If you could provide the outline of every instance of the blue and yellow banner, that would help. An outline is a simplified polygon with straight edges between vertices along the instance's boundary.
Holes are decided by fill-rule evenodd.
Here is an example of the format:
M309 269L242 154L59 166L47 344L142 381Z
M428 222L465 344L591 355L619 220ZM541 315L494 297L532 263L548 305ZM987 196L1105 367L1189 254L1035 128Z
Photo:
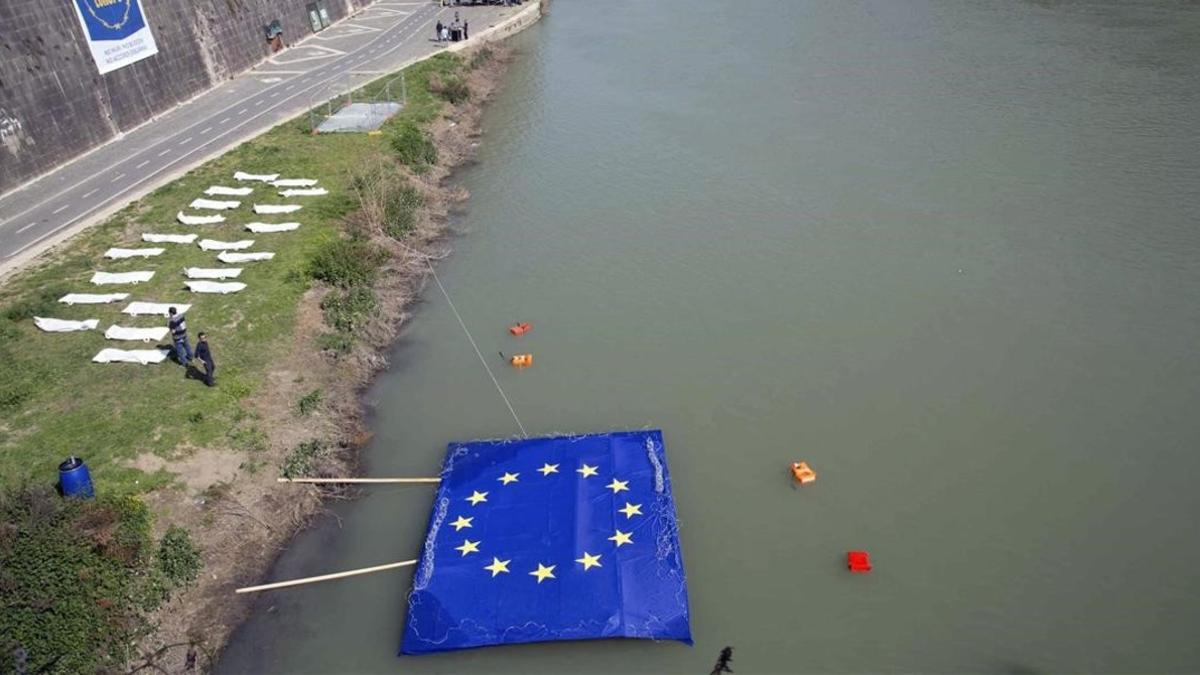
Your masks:
M140 0L72 0L81 23L85 39L100 73L104 74L149 57L158 52L156 44L144 16Z

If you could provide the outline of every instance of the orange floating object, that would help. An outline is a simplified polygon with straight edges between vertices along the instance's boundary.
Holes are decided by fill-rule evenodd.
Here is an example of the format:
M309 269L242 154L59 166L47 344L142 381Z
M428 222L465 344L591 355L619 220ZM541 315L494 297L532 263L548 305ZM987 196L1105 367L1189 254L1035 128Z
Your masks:
M522 335L532 329L532 324L528 322L521 322L509 327L510 333L516 336Z
M871 571L872 567L867 551L849 551L847 554L847 560L848 568L851 572L858 573L866 573Z
M791 464L791 472L795 481L802 485L814 482L817 478L816 472L811 469L807 462L795 462Z
M517 354L512 356L510 362L515 367L526 367L532 365L533 361L533 354Z

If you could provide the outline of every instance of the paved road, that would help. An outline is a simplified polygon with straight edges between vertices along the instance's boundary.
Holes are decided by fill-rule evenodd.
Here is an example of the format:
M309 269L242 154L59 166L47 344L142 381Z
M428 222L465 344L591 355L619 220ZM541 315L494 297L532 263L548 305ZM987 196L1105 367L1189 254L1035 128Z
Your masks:
M275 56L262 65L235 78L16 191L0 196L0 273L11 270L19 262L81 226L115 210L196 165L337 94L398 68L404 62L445 48L432 41L434 22L440 17L448 21L457 10L477 33L518 11L520 7L441 8L433 2L380 2Z

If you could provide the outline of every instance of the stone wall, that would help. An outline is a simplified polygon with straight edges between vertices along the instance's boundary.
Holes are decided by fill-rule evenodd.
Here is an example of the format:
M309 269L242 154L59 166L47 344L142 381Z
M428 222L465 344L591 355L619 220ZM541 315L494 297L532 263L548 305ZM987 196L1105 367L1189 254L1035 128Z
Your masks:
M270 54L263 27L276 19L282 24L284 44L291 44L312 33L306 6L310 0L142 0L143 11L160 53L101 76L89 52L71 0L0 0L0 194L61 164L255 64ZM374 0L324 0L331 19L336 21Z

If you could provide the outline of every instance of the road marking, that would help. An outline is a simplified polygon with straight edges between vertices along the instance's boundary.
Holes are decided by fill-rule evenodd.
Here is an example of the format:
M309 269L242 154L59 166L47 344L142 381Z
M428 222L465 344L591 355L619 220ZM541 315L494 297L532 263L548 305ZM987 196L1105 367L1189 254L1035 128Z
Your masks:
M148 164L149 164L149 160L145 160L135 166L135 169L140 169Z
M66 209L69 208L70 204L65 204L51 212L51 215L56 215Z
M35 226L38 223L35 221L16 230L16 233L19 234Z
M193 137L190 136L185 139L179 142L178 145L185 145L193 140Z
M217 123L219 124L224 124L228 122L230 118L228 117L226 117L224 118Z
M247 108L243 108L240 110L238 110L236 114L240 115L246 112L247 110Z
M255 107L260 106L263 104L263 100L259 100L254 103Z
M156 155L160 157L167 155L172 151L170 149L166 149L162 151Z
M212 127L210 126L209 126L199 132L201 135L206 134L211 131Z
M90 191L81 196L82 199L85 199L89 197L98 191L98 188Z
M114 183L121 179L125 177L126 173L120 173L111 180L110 183Z

